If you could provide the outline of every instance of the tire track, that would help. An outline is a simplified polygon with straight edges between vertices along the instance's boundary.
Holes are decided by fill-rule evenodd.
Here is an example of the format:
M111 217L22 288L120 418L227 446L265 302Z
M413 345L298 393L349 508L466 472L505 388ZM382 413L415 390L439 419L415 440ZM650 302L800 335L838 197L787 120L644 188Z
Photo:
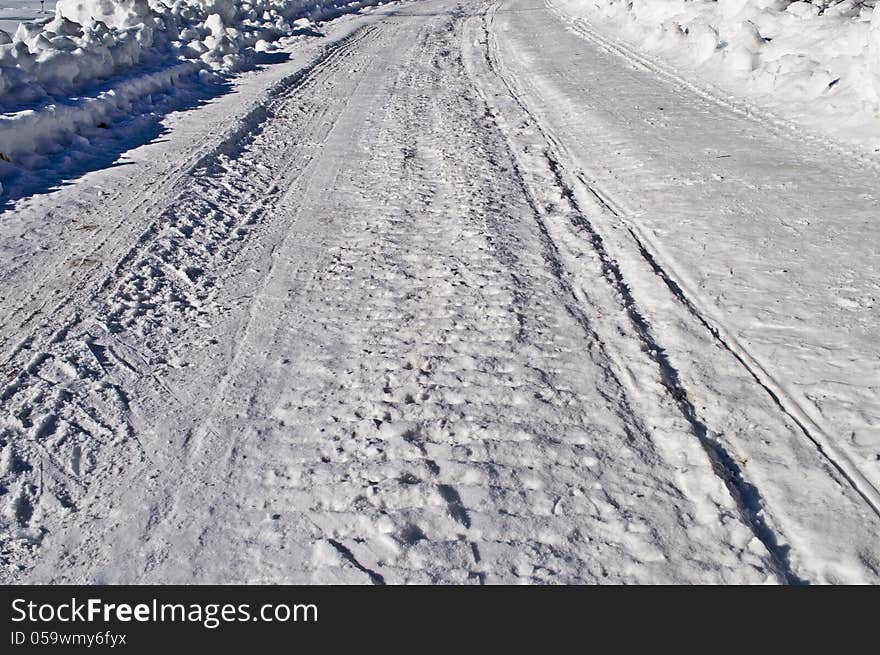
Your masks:
M612 53L660 77L668 80L678 87L686 90L703 101L720 107L759 123L775 133L787 135L795 139L815 144L826 150L831 150L859 163L863 167L880 171L880 158L862 150L852 150L841 144L820 134L813 133L798 125L742 98L732 96L706 82L695 83L679 74L672 68L648 56L641 54L620 40L608 37L598 31L583 18L572 18L557 8L551 0L543 0L548 9L575 33L591 41L607 52Z
M0 322L0 338L2 346L12 345L0 362L0 370L8 376L13 375L14 360L23 350L32 349L39 340L40 326L29 327L39 316L51 316L53 325L63 324L54 334L68 329L78 321L76 316L64 318L69 312L68 307L78 307L112 283L118 270L156 230L156 221L150 221L144 231L134 238L133 244L110 265L103 264L107 256L98 256L109 248L123 247L124 240L133 237L125 229L132 221L132 216L145 216L168 209L185 192L190 176L209 169L219 156L233 157L260 133L262 126L272 119L272 111L290 95L346 52L354 48L360 40L369 36L375 28L366 25L325 48L316 59L279 82L237 122L218 144L199 149L140 194L134 207L128 207L104 237L96 242L92 248L78 256L80 262L90 262L88 268L61 298L49 292L48 286L57 281L58 271L54 271L28 293L27 298L8 312L7 317L20 319L14 326ZM18 340L13 344L13 334Z
M581 183L594 196L604 209L621 220L637 246L640 254L666 286L672 295L710 334L716 343L733 356L756 383L764 390L781 412L787 416L813 445L824 460L828 462L866 503L875 514L880 518L880 492L859 472L857 467L845 456L834 449L828 435L810 419L796 401L780 387L766 370L746 349L703 313L698 308L674 277L661 263L639 231L627 221L622 213L615 209L612 203L580 174L575 174Z
M558 144L521 100L512 83L500 69L493 43L491 28L492 18L500 3L493 3L481 20L485 46L483 54L489 72L499 80L506 93L522 114L518 120L531 126L546 145L542 153L549 178L570 207L570 219L580 233L585 235L600 263L603 277L616 293L635 333L643 344L643 350L656 365L662 384L687 422L709 459L714 473L723 482L738 508L739 515L765 547L771 558L773 571L787 584L801 584L806 583L792 569L789 561L788 548L780 545L777 536L765 521L763 515L763 501L757 487L745 478L740 467L720 442L711 438L705 424L700 418L665 350L657 339L650 324L639 311L630 286L616 262L609 256L602 238L578 203L567 174L554 151ZM533 203L538 218L542 213L537 208L540 202L536 199ZM534 194L525 181L524 186L530 194ZM560 259L560 270L565 269ZM553 239L547 230L548 239Z
M5 367L11 380L1 387L0 446L5 465L0 473L5 514L11 518L2 533L5 574L29 569L48 527L62 523L91 502L92 491L109 482L116 468L161 469L133 427L132 395L151 394L181 406L187 402L169 389L158 375L176 355L164 341L172 325L199 321L223 308L216 304L226 278L244 244L261 233L269 211L279 202L280 191L301 168L297 166L276 167L274 157L263 164L254 155L267 150L261 143L272 139L278 148L295 146L293 125L321 123L324 111L317 102L310 111L290 110L291 97L304 97L322 80L331 77L359 41L369 37L377 27L366 26L326 48L323 56L270 89L268 103L256 106L217 147L178 168L150 224L114 266L101 277L85 274L54 308L53 330L43 337L41 324L7 356ZM134 365L121 354L122 349L134 350L139 361ZM46 302L25 317L25 324L45 311ZM107 241L103 241L82 259L91 258ZM154 196L149 192L141 203L148 208ZM27 356L17 371L13 362ZM286 128L290 131L278 139L277 133ZM40 287L31 296L39 297Z
M668 265L663 263L656 247L628 218L608 196L580 172L574 172L573 176L596 200L602 208L622 222L631 236L641 256L668 289L677 302L707 330L715 342L737 360L746 372L766 393L779 410L794 423L819 454L866 503L873 513L880 518L880 492L865 476L851 458L834 446L834 438L809 415L798 400L785 390L768 369L722 325L698 307L697 303ZM668 79L676 86L688 90L707 103L712 103L739 114L745 115L772 130L785 133L842 154L872 169L877 169L880 165L876 158L852 152L826 138L806 133L802 128L742 101L723 98L720 91L708 89L683 78L670 69L635 51L623 43L604 36L583 20L575 20L565 16L554 7L552 1L544 0L548 7L577 34L609 52L626 60L635 62L656 75Z
M38 505L54 534L28 581L401 583L787 581L715 474L689 424L631 323L605 343L597 326L621 309L607 280L595 279L595 304L571 271L554 225L577 214L540 148L534 154L546 174L537 190L470 75L462 50L471 48L466 4L436 0L429 12L403 8L274 108L253 140L188 176L178 203L161 217L82 321L89 336L75 354L70 346L79 328L60 335L35 361L10 396L44 441L70 423L78 403L108 426L101 495L81 495L79 522ZM618 360L632 355L647 390L635 395ZM672 467L663 446L668 432L683 458ZM82 370L79 352L92 373L79 386L62 377ZM60 463L88 462L89 455L64 451ZM92 489L98 474L79 464ZM698 498L683 481L705 483ZM21 521L40 516L21 504ZM152 461L138 461L137 438ZM55 419L43 420L40 409L52 406ZM100 407L86 392L106 395ZM112 433L129 420L129 435ZM84 440L68 431L71 448Z

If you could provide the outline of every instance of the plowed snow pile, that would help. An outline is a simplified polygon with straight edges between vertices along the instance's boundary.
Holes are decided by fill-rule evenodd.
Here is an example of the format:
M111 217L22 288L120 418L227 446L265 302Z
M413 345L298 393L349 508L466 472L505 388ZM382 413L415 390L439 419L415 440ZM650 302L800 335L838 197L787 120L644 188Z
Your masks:
M13 34L0 30L0 160L0 182L21 170L45 167L48 156L88 136L89 128L109 126L113 118L129 113L139 100L170 89L184 76L209 76L231 72L247 65L258 51L271 50L279 39L308 29L312 21L376 2L357 0L253 0L247 3L230 0L59 0L53 17L21 23Z
M642 51L657 55L735 94L749 96L782 115L868 150L880 150L880 4L872 0L816 0L812 2L775 0L549 0L566 14L586 19L605 33L612 32Z

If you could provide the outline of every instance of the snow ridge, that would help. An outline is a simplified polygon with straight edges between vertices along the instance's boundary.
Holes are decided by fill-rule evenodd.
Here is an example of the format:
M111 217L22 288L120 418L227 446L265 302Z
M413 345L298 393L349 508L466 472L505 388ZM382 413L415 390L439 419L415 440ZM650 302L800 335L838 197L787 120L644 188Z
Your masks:
M654 251L650 240L632 222L626 221L626 228L636 244L642 257L684 308L710 333L717 344L729 352L770 397L776 406L789 417L820 454L868 504L874 513L880 516L880 495L875 485L871 483L848 456L835 446L827 431L808 415L800 405L733 335L729 334L720 324L697 306L683 283L679 282ZM656 65L621 44L613 42L581 23L574 26L576 32L604 48L631 59L711 100L736 111L744 110L704 91L699 87ZM579 173L575 173L579 180L592 195L603 209L622 220L626 219L626 213ZM776 127L788 128L784 121L774 121L772 116L761 115L759 110L748 107L745 111L754 117ZM876 168L876 160L855 155L861 165ZM810 135L800 135L804 140L809 139ZM822 144L834 147L834 143Z
M801 124L868 151L880 149L880 4L872 0L815 0L811 2L784 0L581 0L550 0L550 4L569 16L586 19L619 36L638 50L667 59L679 67L736 94L758 100L761 104Z
M640 311L629 283L624 277L619 264L607 251L603 239L578 201L575 191L567 180L567 172L553 151L559 144L531 113L508 78L500 69L486 20L492 19L497 3L481 24L486 45L485 58L488 69L497 79L503 92L521 112L521 124L528 125L548 145L542 150L532 149L533 157L544 161L524 166L530 170L544 167L570 210L570 222L583 234L598 258L602 275L614 291L633 331L643 345L642 350L656 366L658 379L705 453L713 472L723 483L734 502L740 519L751 531L768 554L768 564L778 578L786 584L807 584L792 568L788 552L790 547L780 542L764 515L764 502L758 488L746 479L741 468L725 447L715 438L699 415L664 347L659 343L650 324ZM575 176L612 215L620 216L576 171ZM539 201L532 206L539 216ZM551 241L549 228L544 227ZM578 295L569 287L572 296Z
M94 128L108 128L115 118L137 112L139 103L152 104L152 95L171 91L185 79L212 81L253 64L256 53L276 50L278 40L299 34L317 34L313 22L377 3L373 0L255 0L248 2L218 0L58 0L53 18L21 23L13 36L0 30L0 152L0 183L24 170L34 170L47 166L47 157L89 137Z

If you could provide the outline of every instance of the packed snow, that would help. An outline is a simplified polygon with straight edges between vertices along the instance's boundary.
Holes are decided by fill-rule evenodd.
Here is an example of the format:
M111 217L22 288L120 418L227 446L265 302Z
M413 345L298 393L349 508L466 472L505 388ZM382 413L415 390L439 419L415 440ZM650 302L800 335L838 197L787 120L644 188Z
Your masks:
M872 0L815 0L811 2L783 0L550 0L551 4L570 16L586 19L608 33L612 33L646 53L659 56L684 71L736 95L747 96L781 116L792 119L815 130L869 151L880 150L880 4Z
M876 173L880 164L720 88L759 76L772 43L741 38L756 56L717 41L702 66L693 68L689 27L678 66L646 53L645 42L627 45L618 26L556 0L415 0L316 22L305 6L267 36L242 3L233 17L203 3L89 6L131 61L101 78L34 80L43 95L10 102L3 165L19 176L8 184L0 221L0 582L49 583L876 583L880 579L880 327ZM44 40L82 41L97 25L71 5L44 23ZM20 180L58 172L60 159L93 153L81 172L28 195ZM850 77L790 108L854 92ZM89 25L64 36L45 29L76 17Z
M248 67L257 52L271 51L280 38L314 30L313 23L344 11L376 3L362 0L256 0L249 2L219 0L59 0L51 17L21 22L12 33L0 30L0 162L0 182L23 169L38 169L47 165L47 157L89 137L89 130L108 127L115 117L128 115L153 94L172 89L181 79L198 75L206 80Z
M281 38L312 30L315 22L341 11L375 3L370 0L255 0L246 3L229 0L65 0L45 9L38 0L7 0L0 13L0 92L0 187L23 172L44 169L74 146L83 145L120 118L150 110L153 99L194 79L207 83L251 65L256 53L273 50ZM596 22L647 52L656 54L735 94L756 99L760 105L869 151L880 149L880 12L873 0L807 3L784 0L633 0L550 0L550 4L567 15Z

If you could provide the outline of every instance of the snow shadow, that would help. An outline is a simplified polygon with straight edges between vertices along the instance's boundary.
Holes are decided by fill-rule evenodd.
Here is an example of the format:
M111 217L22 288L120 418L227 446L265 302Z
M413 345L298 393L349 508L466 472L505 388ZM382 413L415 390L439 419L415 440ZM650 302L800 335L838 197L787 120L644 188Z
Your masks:
M137 100L125 114L81 131L74 142L63 143L58 152L46 155L46 164L31 170L0 161L0 175L3 179L3 189L0 195L0 216L22 199L51 193L78 180L88 173L131 164L124 159L125 154L138 147L159 141L169 132L163 120L171 113L194 110L233 91L232 76L221 78L213 75L208 81L196 73L159 92ZM250 70L256 70L289 60L290 53L255 53Z

